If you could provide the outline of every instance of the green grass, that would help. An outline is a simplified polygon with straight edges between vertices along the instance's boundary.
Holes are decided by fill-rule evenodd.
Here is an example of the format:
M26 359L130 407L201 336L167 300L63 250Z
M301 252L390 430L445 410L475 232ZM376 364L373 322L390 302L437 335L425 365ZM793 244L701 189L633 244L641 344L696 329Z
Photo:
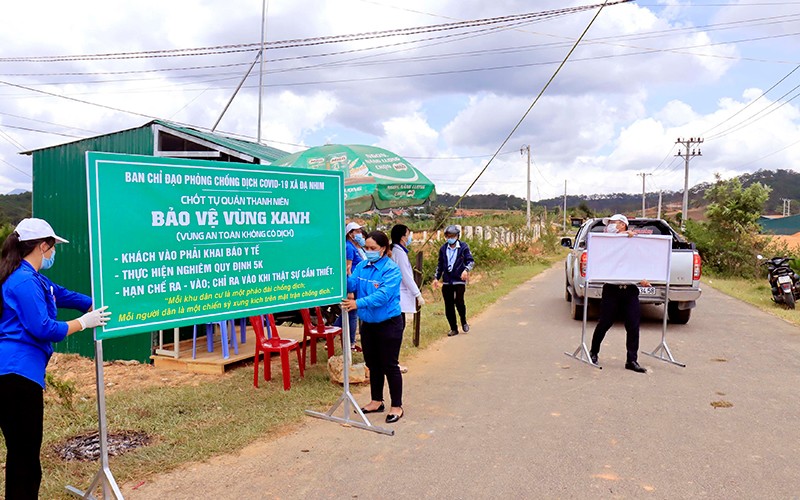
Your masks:
M110 459L111 468L118 483L144 481L151 475L172 470L184 463L203 460L219 454L236 452L251 442L290 431L304 419L303 409L327 410L341 394L341 388L328 380L325 361L307 369L304 380L298 380L297 367L294 363L291 391L283 391L278 368L273 366L273 381L261 383L259 390L252 387L253 363L242 366L215 380L195 386L162 387L134 390L119 390L107 397L108 432L128 430L143 431L155 438L150 445ZM87 488L100 463L63 462L53 451L53 447L76 435L97 430L96 401L75 401L72 408L49 396L46 401L42 454L43 480L40 494L42 498L70 498L64 492L65 485ZM485 271L479 281L469 287L466 296L468 317L472 318L516 287L561 259L560 255L531 264ZM449 329L444 315L441 294L427 287L424 292L427 302L422 310L420 348L424 348L444 336ZM413 322L407 326L401 353L403 363L420 350L412 345ZM5 457L4 441L0 441L0 457ZM4 486L4 474L0 479L0 492ZM361 361L361 355L356 355L355 362Z
M723 278L710 276L703 278L703 282L724 293L753 305L764 311L781 318L795 325L800 325L800 309L790 310L779 304L773 302L769 285L765 279L756 281L739 278Z

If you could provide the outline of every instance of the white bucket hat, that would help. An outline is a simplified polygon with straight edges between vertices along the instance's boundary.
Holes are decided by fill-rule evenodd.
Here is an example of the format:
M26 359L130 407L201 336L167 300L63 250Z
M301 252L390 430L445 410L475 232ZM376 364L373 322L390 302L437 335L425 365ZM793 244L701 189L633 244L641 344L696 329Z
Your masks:
M602 222L606 225L613 221L622 221L626 226L627 227L629 225L627 217L621 214L615 214L614 216L608 217L602 219Z
M69 241L56 235L49 223L42 219L34 218L26 218L19 223L15 229L16 232L19 236L19 241L27 241L45 238L52 237L59 243L69 243Z

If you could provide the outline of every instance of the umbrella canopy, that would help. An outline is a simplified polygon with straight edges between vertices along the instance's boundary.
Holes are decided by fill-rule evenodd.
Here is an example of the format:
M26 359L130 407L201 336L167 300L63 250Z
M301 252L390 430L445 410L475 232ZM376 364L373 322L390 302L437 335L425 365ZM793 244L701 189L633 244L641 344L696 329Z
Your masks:
M344 172L345 182L344 194L345 210L348 214L366 211L374 208L381 209L421 205L429 199L436 199L435 186L429 179L406 160L394 153L378 147L362 145L326 145L312 148L277 159L271 165L298 167L325 170L339 170Z

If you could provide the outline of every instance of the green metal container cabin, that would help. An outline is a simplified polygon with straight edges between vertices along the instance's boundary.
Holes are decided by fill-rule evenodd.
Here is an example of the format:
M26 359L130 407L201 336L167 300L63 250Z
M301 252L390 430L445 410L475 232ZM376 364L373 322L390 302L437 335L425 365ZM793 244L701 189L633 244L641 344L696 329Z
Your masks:
M85 152L93 151L184 158L200 158L208 160L252 164L255 170L261 164L267 165L288 153L261 144L177 125L166 121L156 120L139 127L27 152L32 156L33 186L32 215L49 221L58 234L69 240L71 244L59 246L58 263L46 274L62 286L87 294L91 294L89 254ZM109 360L122 359L149 362L154 342L154 333L146 333L104 341L104 357ZM55 346L58 352L76 353L88 357L94 357L94 347L91 332L85 331L73 335Z

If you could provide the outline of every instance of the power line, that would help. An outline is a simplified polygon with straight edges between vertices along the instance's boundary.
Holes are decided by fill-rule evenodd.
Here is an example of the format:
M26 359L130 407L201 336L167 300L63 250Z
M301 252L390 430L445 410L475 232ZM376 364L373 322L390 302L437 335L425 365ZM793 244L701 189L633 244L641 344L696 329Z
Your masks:
M800 64L793 69L788 73L781 78L774 84L770 88L765 91L758 97L749 102L747 105L721 122L707 130L703 135L705 135L731 120L747 109L765 96L779 85L800 68Z
M27 176L28 177L32 178L32 175L20 169L2 158L0 158L0 160L8 166L17 171Z
M721 29L733 29L738 24L749 24L766 19L793 18L800 15L793 15L723 23L687 28L678 28L611 37L603 37L587 40L584 44L601 44L640 49L649 52L679 52L683 50L722 44L729 44L763 40L764 37L745 39L685 47L659 49L604 42L604 40L617 40L651 38L655 35L671 34L684 31L705 32ZM19 73L6 73L1 76L68 76L115 75L152 73L176 71L191 71L205 69L216 69L238 67L250 64L243 62L238 63L166 68L155 68L140 70L92 72ZM500 53L509 54L536 48L558 48L568 44L559 43L535 44L482 50L400 59L376 61L368 64L391 64L406 61L410 62L468 55L495 54ZM461 33L436 37L432 37L383 45L349 50L264 60L269 63L320 57L324 57L391 47L450 37L464 37L470 35ZM692 54L696 56L768 62L784 62L782 61L769 61L761 59L725 57L712 54ZM83 84L114 82L115 80L78 81ZM183 75L176 78L187 78L212 75ZM292 69L301 70L318 67L314 65ZM41 85L61 84L63 82L50 82ZM508 27L495 27L490 30L508 29ZM127 79L118 81L139 81L142 79ZM336 62L331 65L341 65L341 62ZM640 51L631 55L640 55ZM553 64L558 61L552 61L547 64ZM287 72L285 68L278 72ZM623 55L615 55L611 57L618 57ZM798 33L785 35L793 36Z
M591 20L562 61L553 74L540 91L534 100L503 141L494 154L465 191L459 198L448 213L448 217L456 208L477 182L520 126L558 74L568 60L606 5L609 2L606 0L599 8ZM440 227L446 218L439 223ZM423 245L427 244L428 240Z
M309 46L396 36L402 36L488 25L515 21L563 13L580 12L597 8L601 4L596 4L520 14L478 19L433 25L349 34L265 42L262 47L267 50ZM159 49L155 50L88 54L75 55L0 57L0 62L56 62L93 60L155 58L192 56L222 54L257 50L263 45L259 43L232 44L180 49ZM609 5L627 3L634 0L614 0Z

